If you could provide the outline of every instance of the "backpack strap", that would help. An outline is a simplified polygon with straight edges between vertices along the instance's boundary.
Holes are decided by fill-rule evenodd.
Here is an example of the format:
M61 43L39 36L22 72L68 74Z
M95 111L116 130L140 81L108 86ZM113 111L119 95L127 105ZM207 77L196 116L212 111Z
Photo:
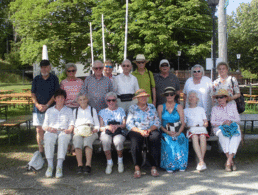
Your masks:
M78 111L78 106L76 109L76 114L75 121L77 119Z

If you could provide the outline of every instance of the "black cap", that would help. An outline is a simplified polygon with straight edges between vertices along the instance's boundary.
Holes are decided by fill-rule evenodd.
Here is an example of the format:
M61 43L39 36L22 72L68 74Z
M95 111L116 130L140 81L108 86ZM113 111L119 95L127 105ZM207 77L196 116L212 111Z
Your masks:
M51 65L50 64L49 60L42 60L40 63L40 67L45 66Z

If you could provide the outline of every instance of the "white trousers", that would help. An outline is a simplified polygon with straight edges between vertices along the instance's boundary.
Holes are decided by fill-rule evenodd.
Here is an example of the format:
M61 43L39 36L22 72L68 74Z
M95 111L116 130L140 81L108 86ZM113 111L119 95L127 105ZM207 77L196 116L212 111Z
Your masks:
M241 132L239 136L234 136L230 139L229 137L225 137L221 131L220 130L217 134L218 138L219 136L219 141L224 153L235 154L236 154L238 147L241 141Z
M58 140L57 144L58 149L57 154L57 159L65 159L65 158L67 151L68 145L71 139L71 134L67 134L63 132L62 131L59 135L55 133L46 132L44 135L44 145L45 155L47 159L53 159L54 155L54 151L56 142Z
M112 136L105 133L106 132L101 132L100 139L102 143L103 147L104 152L105 151L109 151L111 150L111 146L112 142L112 140L117 151L119 151L123 150L124 146L123 144L126 138L123 135L119 134L113 137Z

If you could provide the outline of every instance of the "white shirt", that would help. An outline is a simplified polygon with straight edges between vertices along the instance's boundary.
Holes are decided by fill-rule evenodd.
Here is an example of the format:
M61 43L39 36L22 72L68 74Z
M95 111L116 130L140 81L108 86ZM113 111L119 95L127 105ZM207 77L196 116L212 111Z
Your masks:
M188 108L184 109L184 120L187 126L189 127L193 127L199 125L199 126L203 126L204 122L204 121L202 120L207 119L204 108L200 107L197 107L193 108Z
M202 76L201 80L199 84L194 84L193 79L192 77L188 79L187 80L184 87L183 92L185 94L188 96L190 91L194 90L195 91L197 92L199 100L199 102L197 106L202 107L203 107L206 113L208 120L210 120L211 108L211 104L212 102L210 94L211 94L212 86L212 82L210 78L206 76ZM186 102L186 108L190 107L189 106Z
M126 75L122 73L115 77L114 78L113 83L114 87L114 91L119 95L126 94L135 94L135 93L139 88L138 81L136 77L129 73L129 75Z
M97 113L95 108L93 108L93 116L92 118L91 111L91 107L88 105L86 109L83 110L80 106L78 109L77 118L76 120L76 108L73 112L73 115L75 119L75 128L79 126L80 125L88 123L90 123L94 125L94 129L98 129L99 131L99 127L100 127L98 118Z
M74 119L72 111L72 109L65 106L60 110L60 111L53 106L54 107L48 108L45 114L45 118L42 126L43 128L50 127L57 129L62 129L62 130L70 128L68 127L70 126L74 126Z

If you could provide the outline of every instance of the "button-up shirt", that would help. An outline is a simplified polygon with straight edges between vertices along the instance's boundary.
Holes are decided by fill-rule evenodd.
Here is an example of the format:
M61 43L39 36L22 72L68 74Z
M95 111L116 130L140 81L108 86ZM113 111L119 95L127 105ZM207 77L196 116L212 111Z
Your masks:
M136 77L129 73L129 75L126 75L122 73L121 74L115 77L114 78L113 84L114 86L114 90L118 95L127 94L135 94L135 93L139 88L138 82Z
M42 124L43 129L47 127L52 127L52 128L65 130L69 128L70 126L74 126L74 119L72 111L72 109L65 106L63 106L63 107L60 111L53 106L46 111L45 117L43 125Z
M105 101L105 96L108 92L113 91L113 86L111 80L107 77L103 76L99 79L96 78L95 75L87 76L82 87L81 92L84 94L86 94L89 100L89 105L95 108L97 111L98 112L102 109L106 108L107 106L106 102Z

